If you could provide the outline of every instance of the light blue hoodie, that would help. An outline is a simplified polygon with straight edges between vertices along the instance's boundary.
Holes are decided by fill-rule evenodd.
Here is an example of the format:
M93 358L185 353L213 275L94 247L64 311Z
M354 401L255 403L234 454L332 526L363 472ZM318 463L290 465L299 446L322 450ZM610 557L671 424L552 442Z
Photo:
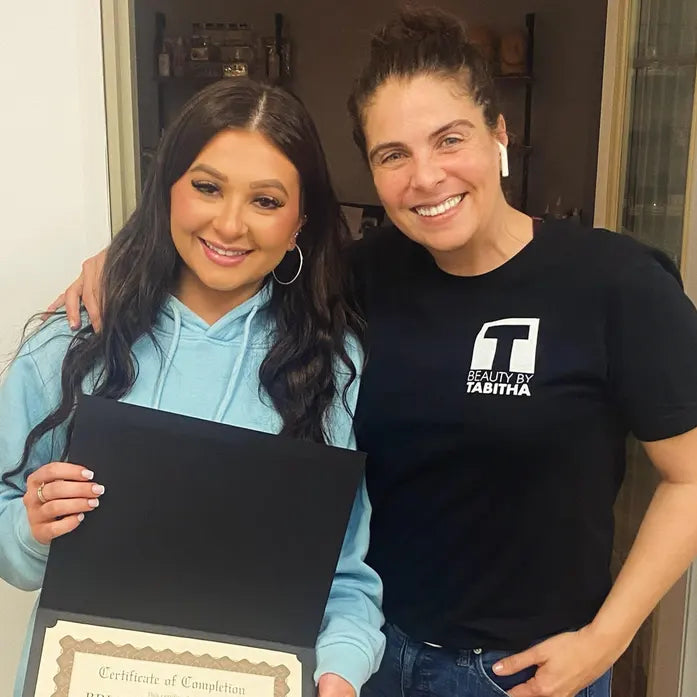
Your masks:
M268 397L259 393L259 367L267 352L273 324L267 305L271 291L266 288L210 326L174 297L169 298L158 317L153 333L164 354L145 336L132 347L138 370L137 381L123 401L272 433L280 431L281 422ZM356 692L377 668L383 652L381 601L382 587L378 575L364 563L369 541L370 505L364 482L356 498L316 646L317 664L316 679L323 673L337 673L352 684ZM10 471L20 462L27 433L56 406L61 396L60 381L61 364L72 337L63 318L46 324L26 344L8 370L0 390L0 472ZM41 588L49 546L39 544L32 536L20 492L0 482L0 578L25 591ZM341 396L348 372L337 369L339 393L326 421L331 445L355 449L351 417L343 407ZM46 463L60 459L66 436L64 428L43 437L30 454L29 472ZM21 661L14 695L20 697L26 666L28 643ZM361 350L350 341L347 348L358 370L362 362ZM353 411L358 393L358 379L348 388L348 403ZM24 490L24 472L13 479ZM84 524L89 524L89 515L99 515L98 509L87 515Z

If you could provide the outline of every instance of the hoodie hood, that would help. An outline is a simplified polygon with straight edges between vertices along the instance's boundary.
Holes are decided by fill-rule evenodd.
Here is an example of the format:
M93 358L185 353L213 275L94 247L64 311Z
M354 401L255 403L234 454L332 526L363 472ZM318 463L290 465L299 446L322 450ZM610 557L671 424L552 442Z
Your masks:
M245 360L249 358L251 349L268 350L270 334L266 309L271 299L271 288L266 284L257 294L229 312L213 324L209 325L174 296L170 295L163 306L155 324L154 330L158 348L162 356L162 364L153 388L151 400L147 400L146 405L158 409L168 409L168 400L163 401L170 374L174 365L196 363L200 370L202 362L207 361L215 368L218 386L211 385L211 394L222 384L225 388L215 403L209 403L205 413L197 413L198 416L216 421L222 421L232 402Z
M161 309L154 327L159 334L182 337L198 337L220 341L233 341L244 337L245 323L260 310L269 305L271 298L271 286L267 283L255 295L226 314L213 324L209 325L173 295L169 295Z

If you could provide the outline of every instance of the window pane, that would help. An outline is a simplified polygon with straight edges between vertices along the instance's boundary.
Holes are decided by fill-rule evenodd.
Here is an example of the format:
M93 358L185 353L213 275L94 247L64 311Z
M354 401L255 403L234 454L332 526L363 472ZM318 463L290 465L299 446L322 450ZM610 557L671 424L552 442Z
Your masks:
M622 231L666 251L676 263L680 264L689 147L697 60L697 3L693 0L642 0L639 16L639 25L632 70L632 95L625 189L620 220Z

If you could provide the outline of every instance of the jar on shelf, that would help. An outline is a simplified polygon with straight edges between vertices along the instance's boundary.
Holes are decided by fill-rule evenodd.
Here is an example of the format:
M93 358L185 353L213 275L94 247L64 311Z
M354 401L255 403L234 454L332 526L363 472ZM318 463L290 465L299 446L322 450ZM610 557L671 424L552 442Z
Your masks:
M506 32L500 37L499 51L499 71L501 75L524 75L527 71L527 43L528 39L527 34L524 30L517 29Z
M205 25L202 23L194 23L192 26L191 46L190 57L192 61L207 61L209 57L208 52L208 39L206 33Z

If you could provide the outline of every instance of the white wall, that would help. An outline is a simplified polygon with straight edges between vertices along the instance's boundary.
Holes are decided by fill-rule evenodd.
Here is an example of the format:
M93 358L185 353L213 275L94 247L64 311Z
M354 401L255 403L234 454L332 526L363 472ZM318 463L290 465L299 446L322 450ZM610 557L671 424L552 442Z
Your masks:
M0 241L0 356L6 357L16 348L22 326L30 315L43 308L77 273L80 260L107 244L109 233L106 142L99 6L98 0L35 0L31 3L3 1L0 11L3 27L3 60L0 65L3 104L0 113L0 208L2 215ZM34 594L23 593L0 581L0 696L11 696L16 666Z

